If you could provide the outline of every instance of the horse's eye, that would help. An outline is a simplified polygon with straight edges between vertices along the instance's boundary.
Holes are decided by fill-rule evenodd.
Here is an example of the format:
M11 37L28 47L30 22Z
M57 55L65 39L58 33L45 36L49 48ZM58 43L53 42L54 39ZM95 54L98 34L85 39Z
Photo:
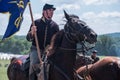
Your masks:
M77 19L72 19L72 22L80 24L79 23Z
M75 20L73 19L71 19L71 22L75 22Z

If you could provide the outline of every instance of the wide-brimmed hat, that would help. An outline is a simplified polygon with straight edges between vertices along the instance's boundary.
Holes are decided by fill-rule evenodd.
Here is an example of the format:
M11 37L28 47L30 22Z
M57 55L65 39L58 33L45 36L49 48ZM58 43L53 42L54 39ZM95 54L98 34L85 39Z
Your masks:
M49 4L45 4L43 7L43 10L51 9L56 10L56 7L55 9L54 5Z

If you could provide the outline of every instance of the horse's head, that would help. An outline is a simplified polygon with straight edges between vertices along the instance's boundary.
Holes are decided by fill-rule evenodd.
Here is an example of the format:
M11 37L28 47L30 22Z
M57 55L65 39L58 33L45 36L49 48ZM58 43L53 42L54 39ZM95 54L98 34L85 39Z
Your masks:
M85 41L90 43L91 43L91 44L96 42L97 40L97 34L90 28L88 26L85 22L81 21L78 16L74 15L68 15L64 10L65 17L67 20L67 22L64 27L66 33L68 37L78 43L79 42L86 40Z

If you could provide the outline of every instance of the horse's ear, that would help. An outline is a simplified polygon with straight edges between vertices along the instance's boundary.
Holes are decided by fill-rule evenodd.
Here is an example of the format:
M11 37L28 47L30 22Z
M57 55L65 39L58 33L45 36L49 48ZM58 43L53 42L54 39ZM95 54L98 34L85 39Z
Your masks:
M63 9L65 17L68 21L70 18L66 11L64 10Z

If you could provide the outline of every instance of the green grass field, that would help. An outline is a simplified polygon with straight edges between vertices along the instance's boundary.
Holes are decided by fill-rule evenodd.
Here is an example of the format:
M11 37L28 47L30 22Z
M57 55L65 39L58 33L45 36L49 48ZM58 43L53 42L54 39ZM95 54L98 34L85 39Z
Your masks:
M0 65L1 63L0 70L0 80L8 80L7 75L7 67L4 66L7 64L9 64L9 60L0 60Z

